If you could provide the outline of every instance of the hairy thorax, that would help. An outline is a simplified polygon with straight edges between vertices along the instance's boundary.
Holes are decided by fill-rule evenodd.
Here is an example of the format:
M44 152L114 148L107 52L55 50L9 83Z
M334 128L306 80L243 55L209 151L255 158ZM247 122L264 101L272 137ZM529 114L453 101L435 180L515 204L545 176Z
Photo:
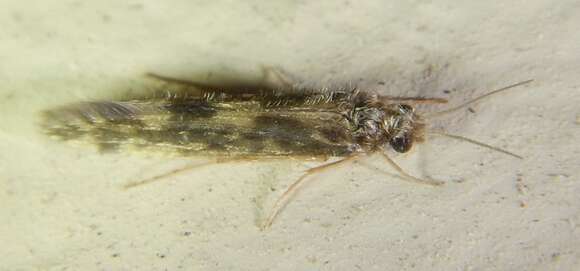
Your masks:
M378 100L377 95L360 92L355 90L349 98L349 105L344 114L349 123L350 128L354 142L367 151L376 151L384 148L386 144L390 144L397 152L405 152L409 150L414 142L420 142L424 139L422 133L424 125L419 115L415 114L414 108L406 104L392 103Z

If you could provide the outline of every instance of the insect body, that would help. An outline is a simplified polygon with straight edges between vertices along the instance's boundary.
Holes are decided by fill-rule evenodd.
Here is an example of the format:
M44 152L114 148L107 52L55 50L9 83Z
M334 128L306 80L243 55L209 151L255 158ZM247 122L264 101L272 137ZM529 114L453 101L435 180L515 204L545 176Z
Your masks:
M377 152L404 178L411 181L432 184L439 184L431 180L423 180L409 175L384 153L387 146L401 153L409 151L414 143L424 141L425 122L409 103L442 103L443 99L385 97L356 89L326 90L292 89L288 92L265 86L239 87L212 86L155 75L150 75L158 79L191 87L195 90L169 94L162 96L113 102L109 101L77 103L46 111L45 132L67 141L91 142L105 150L137 149L162 151L183 156L216 157L220 162L286 157L308 159L328 159L336 156L341 159L308 170L305 174L290 186L277 202L262 227L269 227L291 197L310 175ZM509 154L515 155L488 145L458 136L448 135L453 138L460 139ZM525 81L496 91L501 91L530 81ZM467 103L454 109L464 107Z

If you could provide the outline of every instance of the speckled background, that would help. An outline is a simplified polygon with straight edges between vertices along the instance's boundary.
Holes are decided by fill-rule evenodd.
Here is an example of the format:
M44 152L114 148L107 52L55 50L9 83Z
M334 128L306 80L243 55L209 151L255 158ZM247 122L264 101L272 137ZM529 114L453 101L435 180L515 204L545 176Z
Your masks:
M0 270L578 270L580 254L580 163L580 36L578 32L580 8L578 1L397 1L22 1L1 0L0 8ZM285 210L270 230L261 233L256 226L278 195L306 169L317 164L290 160L213 165L166 180L126 191L121 186L187 164L191 160L127 154L100 154L92 149L69 146L43 137L38 128L38 111L75 101L113 98L150 89L142 74L151 70L180 77L218 80L224 74L256 79L261 65L278 66L294 75L301 83L320 87L353 84L385 94L438 96L457 104L497 87L533 77L534 83L472 107L474 112L462 110L433 124L438 127L517 152L527 159L521 161L468 144L437 138L396 159L413 174L445 180L446 186L433 188L402 181L380 160L349 165L318 176Z

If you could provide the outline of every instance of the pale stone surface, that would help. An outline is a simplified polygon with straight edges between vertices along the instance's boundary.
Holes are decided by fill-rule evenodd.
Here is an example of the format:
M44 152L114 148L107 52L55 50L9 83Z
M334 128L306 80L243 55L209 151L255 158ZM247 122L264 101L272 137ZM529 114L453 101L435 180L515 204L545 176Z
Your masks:
M580 140L580 33L579 1L399 1L44 1L4 1L0 1L0 202L0 270L578 270L580 254ZM100 154L91 148L75 147L51 141L38 132L38 111L73 101L111 98L127 92L138 93L148 86L141 75L149 70L184 77L195 74L217 81L220 74L238 73L248 77L259 75L259 65L280 66L308 84L323 86L354 84L386 94L438 96L459 103L494 88L531 78L536 82L474 106L474 114L465 109L436 122L435 126L517 152L526 158L522 161L463 143L437 138L422 145L415 152L395 157L408 171L448 181L445 186L435 188L409 183L373 170L373 166L392 173L381 161L346 166L318 177L287 207L270 230L261 233L256 226L276 197L305 169L317 164L287 161L227 164L208 167L164 181L125 191L121 187L131 181L163 172L189 161L125 154Z

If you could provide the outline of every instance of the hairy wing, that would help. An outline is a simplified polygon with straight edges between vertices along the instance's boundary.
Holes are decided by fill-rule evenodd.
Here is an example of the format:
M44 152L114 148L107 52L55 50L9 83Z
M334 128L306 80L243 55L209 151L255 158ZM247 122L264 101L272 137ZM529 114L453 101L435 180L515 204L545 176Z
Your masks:
M214 92L211 97L206 95L198 98L169 96L162 99L150 99L114 102L87 102L70 105L45 112L44 128L46 133L66 141L73 141L95 144L101 151L118 150L134 150L157 151L185 156L303 156L307 157L320 156L344 156L351 152L353 148L347 123L340 114L313 110L296 110L297 106L290 106L287 102L270 98L263 94L255 94L234 96Z

